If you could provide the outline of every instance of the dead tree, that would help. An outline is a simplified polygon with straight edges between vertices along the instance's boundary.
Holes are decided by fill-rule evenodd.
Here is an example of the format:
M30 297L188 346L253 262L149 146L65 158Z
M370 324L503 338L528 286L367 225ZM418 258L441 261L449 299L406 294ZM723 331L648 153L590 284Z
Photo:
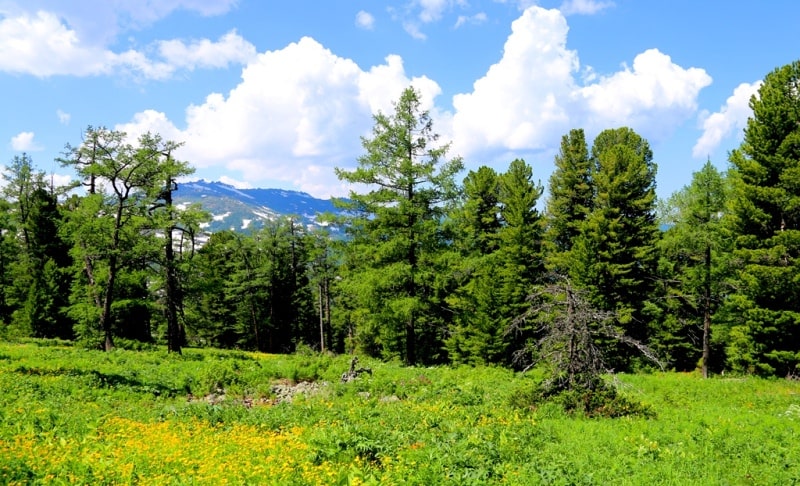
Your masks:
M550 369L550 376L543 385L546 394L556 394L563 391L580 389L593 390L602 385L602 375L609 372L604 363L603 349L598 343L598 339L610 339L622 342L637 349L648 358L664 368L653 352L643 344L621 333L613 324L615 316L613 312L599 310L592 306L582 291L575 289L567 277L557 276L552 283L543 287L529 297L530 307L523 315L513 321L507 332L519 332L529 323L533 323L537 338L531 348L520 350L514 355L518 359L532 355L534 359L526 369L538 363L545 363Z

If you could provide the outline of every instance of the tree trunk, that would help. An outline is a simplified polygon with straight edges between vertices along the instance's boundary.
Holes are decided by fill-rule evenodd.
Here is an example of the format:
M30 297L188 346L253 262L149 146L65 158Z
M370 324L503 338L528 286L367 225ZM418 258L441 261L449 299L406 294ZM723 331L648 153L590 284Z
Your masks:
M703 312L702 365L702 374L703 378L708 378L708 362L710 358L710 332L711 310L711 246L707 245L705 251L705 277L703 303Z
M100 325L104 334L104 351L110 351L114 348L112 322L111 307L117 271L117 259L116 255L112 255L109 260L109 273L103 298L103 305L100 318Z
M410 275L407 287L409 297L416 302L417 292L415 279L417 267L416 236L415 230L416 220L413 204L414 200L414 186L411 182L407 188L407 197L411 207L409 219L409 247L407 259L410 269ZM406 365L412 365L416 364L416 353L415 310L412 308L406 322ZM413 160L411 153L408 160Z
M177 309L179 296L177 272L175 266L175 260L173 244L173 203L172 199L173 183L171 177L167 177L164 195L165 205L167 213L167 225L165 229L165 260L166 280L165 285L166 311L168 342L168 352L174 352L178 354L182 354L182 334Z
M324 315L324 297L323 282L320 282L318 287L319 293L319 313L320 347L320 352L324 353L325 349L324 328L324 324L325 320Z

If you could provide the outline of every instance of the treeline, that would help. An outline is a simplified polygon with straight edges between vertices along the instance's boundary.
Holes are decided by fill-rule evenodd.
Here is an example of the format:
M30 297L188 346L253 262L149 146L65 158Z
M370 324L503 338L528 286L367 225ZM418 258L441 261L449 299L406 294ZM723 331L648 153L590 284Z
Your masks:
M332 238L323 230L310 230L289 217L250 234L220 231L199 248L195 241L209 215L197 207L178 207L171 202L177 179L191 173L190 166L171 157L178 145L147 134L132 146L121 132L89 127L79 147L69 147L60 162L74 169L86 190L77 195L69 188L53 188L27 155L16 157L6 169L0 215L0 320L4 336L60 337L110 349L119 344L166 342L173 352L188 344L291 353L300 345L337 352L353 351L411 363L491 363L521 367L537 361L544 324L565 317L532 311L531 296L547 290L551 302L567 302L557 288L562 281L605 326L610 323L623 340L594 336L610 369L627 370L648 366L629 343L646 344L669 369L728 371L784 376L797 374L800 349L800 62L770 72L751 104L752 112L740 147L730 153L728 172L720 172L708 161L690 183L665 201L656 200L656 166L649 142L629 128L607 129L589 143L580 128L565 133L546 192L525 160L513 160L503 173L484 166L465 174L461 158L448 158L449 145L440 143L429 114L420 107L419 93L411 87L402 93L392 113L376 115L372 134L362 139L364 151L355 170L337 169L338 177L360 189L339 203L343 215L329 218L346 229L346 238ZM549 306L567 315L576 310L568 306Z

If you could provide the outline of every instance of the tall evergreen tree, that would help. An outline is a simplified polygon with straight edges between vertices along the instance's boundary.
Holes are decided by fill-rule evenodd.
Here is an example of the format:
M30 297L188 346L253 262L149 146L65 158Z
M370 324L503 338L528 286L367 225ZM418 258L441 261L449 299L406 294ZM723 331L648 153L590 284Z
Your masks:
M569 254L575 240L580 233L581 226L592 210L594 195L592 177L592 165L583 129L574 129L562 137L560 153L555 157L555 169L550 178L549 185L549 196L546 209L547 230L546 239L548 246L548 265L552 271L566 275L570 267Z
M783 375L796 373L800 358L800 287L794 284L800 277L800 60L768 73L757 94L749 100L753 115L748 120L741 146L730 154L731 176L734 181L732 200L736 236L734 255L737 266L738 291L731 297L729 304L737 318L731 320L727 334L727 355L729 368L741 371Z
M503 293L500 299L502 307L502 329L510 329L511 322L522 314L529 306L527 299L534 290L536 284L541 282L545 268L543 243L544 219L536 207L543 190L541 184L533 180L533 168L523 160L517 159L510 163L509 168L500 178L500 197L502 228L500 232L500 245L497 262L500 273L497 284ZM507 335L506 352L517 350L523 347L523 341L531 336L519 332ZM510 355L506 355L506 361L511 360Z
M58 234L61 218L55 195L45 182L44 173L35 170L32 160L26 153L15 157L5 171L3 193L6 199L12 202L9 213L15 229L13 233L20 251L7 268L13 278L13 290L8 296L14 308L12 321L21 333L39 337L57 337L68 338L72 336L72 323L61 311L67 304L70 280L66 270L69 266L69 258L66 245Z
M641 342L647 341L649 321L645 311L653 288L657 259L656 245L659 233L655 215L655 183L656 167L652 160L652 152L647 141L627 127L602 131L595 140L592 149L593 179L596 194L594 208L584 223L572 249L571 277L578 285L589 290L593 305L603 310L615 313L621 332ZM626 366L625 351L620 348L616 367Z
M700 171L694 173L691 183L672 195L662 209L661 223L669 226L659 244L661 258L659 273L665 284L664 312L656 326L652 347L666 357L670 365L680 370L693 370L699 358L702 358L702 372L704 377L708 376L711 359L711 328L712 318L723 297L726 265L726 255L729 251L729 240L723 219L727 201L727 190L724 176L708 161Z
M0 323L3 327L3 333L7 332L8 326L11 321L11 316L14 308L11 302L11 297L14 287L14 276L11 270L13 263L18 260L19 246L14 236L16 231L11 214L11 205L5 198L0 198Z
M367 306L369 312L364 314L367 325L379 333L382 351L390 355L401 355L408 364L432 359L441 347L441 327L433 301L432 283L436 278L435 257L444 243L441 237L441 220L445 210L444 205L455 198L454 176L463 168L460 158L444 161L449 145L437 145L438 136L434 131L429 113L421 109L420 93L411 87L403 91L392 114L377 113L371 137L363 138L362 144L366 153L358 159L358 167L353 170L336 169L338 177L346 182L366 185L370 191L365 193L351 192L349 207L354 216L351 226L352 244L359 247L360 264L352 267L357 270L351 277L370 284L359 306Z
M200 248L187 271L187 280L184 288L186 305L187 339L195 344L226 348L232 348L239 345L240 333L238 324L235 317L236 307L242 303L246 296L240 294L238 299L227 299L226 295L229 282L240 264L239 249L241 235L230 230L212 233L207 242Z
M445 264L450 270L453 282L446 299L454 314L445 343L449 358L452 362L477 364L502 362L504 355L504 321L501 314L500 291L497 284L499 276L497 251L500 246L501 214L500 197L500 176L492 169L483 165L476 171L471 171L464 180L462 201L454 209L447 222L452 244L449 259Z

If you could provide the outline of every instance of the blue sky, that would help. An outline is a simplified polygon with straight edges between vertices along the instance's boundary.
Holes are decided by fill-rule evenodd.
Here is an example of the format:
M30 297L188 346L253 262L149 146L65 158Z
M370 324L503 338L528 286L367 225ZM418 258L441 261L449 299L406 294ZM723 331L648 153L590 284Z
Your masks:
M767 72L800 58L796 20L800 17L800 2L775 0L764 4L738 0L672 1L614 0L326 0L0 0L0 89L4 95L0 123L0 163L7 164L16 155L27 151L38 167L65 181L70 174L53 162L67 143L77 146L87 125L119 129L134 137L149 130L185 144L178 155L197 168L194 178L220 180L242 187L270 187L302 190L318 197L346 195L348 188L335 178L334 167L352 168L362 151L359 137L369 133L376 110L389 111L402 90L411 83L419 89L443 140L452 142L450 154L462 156L468 170L487 164L502 172L514 158L523 158L534 167L535 177L546 183L562 136L572 128L584 128L591 140L601 129L630 126L650 141L658 167L658 194L663 198L689 182L708 157L721 169L727 168L727 152L740 144L742 129L749 114L748 101Z

